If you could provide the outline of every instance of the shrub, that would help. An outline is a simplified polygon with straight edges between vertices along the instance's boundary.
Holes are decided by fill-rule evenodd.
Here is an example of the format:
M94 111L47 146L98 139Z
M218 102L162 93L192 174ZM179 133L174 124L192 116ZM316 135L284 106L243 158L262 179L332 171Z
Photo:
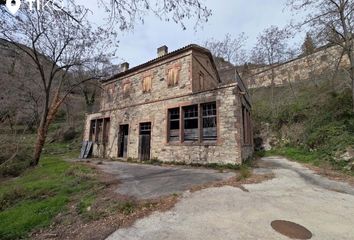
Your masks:
M238 176L238 180L243 180L249 178L251 176L251 172L248 166L246 165L241 165L240 170L240 175Z
M15 187L1 195L0 196L0 210L2 211L11 206L15 204L27 196L27 190L20 186L17 186Z
M118 204L118 210L126 215L128 215L132 214L135 210L137 206L136 202L132 201L124 201L126 202L122 202Z
M13 156L13 152L6 150L0 153L0 176L5 177L16 177L20 175L29 167L30 163L31 156L31 152L30 148L26 148L25 146L21 146L15 156ZM7 149L7 146L5 145L4 149ZM13 158L9 161L7 161L11 158Z

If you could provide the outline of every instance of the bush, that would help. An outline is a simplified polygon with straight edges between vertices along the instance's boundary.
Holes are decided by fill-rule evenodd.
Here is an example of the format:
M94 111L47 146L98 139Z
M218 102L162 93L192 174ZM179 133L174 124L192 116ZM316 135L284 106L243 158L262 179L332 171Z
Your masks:
M5 194L0 195L0 210L2 211L11 206L15 204L25 197L26 197L27 193L26 189L20 186L17 186L7 192L3 193Z
M77 134L76 130L72 127L70 127L70 128L65 131L64 130L63 136L63 140L66 141L70 141L74 139L76 139L74 138L78 135Z
M12 153L9 151L5 151L0 153L0 164L1 162L0 171L0 176L5 177L16 177L20 175L29 167L31 158L31 149L24 146L23 146L21 147L20 147L17 153L14 157L13 156L13 151ZM9 161L7 160L11 158L11 157L14 158ZM4 148L6 149L6 145Z
M242 166L241 164L240 171L240 176L239 174L238 179L239 181L242 180L249 178L251 176L251 172L248 166L243 164Z

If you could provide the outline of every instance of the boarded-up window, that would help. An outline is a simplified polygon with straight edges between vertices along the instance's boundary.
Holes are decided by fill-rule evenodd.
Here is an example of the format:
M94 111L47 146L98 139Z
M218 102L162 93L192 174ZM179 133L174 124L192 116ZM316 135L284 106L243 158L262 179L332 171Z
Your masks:
M173 108L175 109L170 109L168 115L169 113L169 141L172 142L179 141L180 139L180 109L178 108Z
M247 145L251 145L252 143L252 133L251 116L249 110L244 106L242 106L242 113L243 131L243 144Z
M130 93L131 86L130 82L127 82L123 83L123 88L122 86L123 93L123 97L128 97Z
M202 136L203 140L208 141L215 141L217 138L217 119L216 104L215 102L213 103L202 104L202 119L203 129Z
M147 76L143 78L142 85L142 89L143 93L151 92L152 86L152 78L151 76Z
M184 140L187 141L198 141L199 136L198 132L199 126L198 109L198 105L195 105L186 107L183 108L184 114Z
M90 133L90 135L89 140L91 141L95 141L96 129L96 120L91 120Z
M173 67L168 70L167 82L169 87L176 86L177 86L179 81L180 75L180 68L178 67Z
M96 128L96 136L95 140L97 143L101 143L103 139L102 134L103 123L103 119L98 119L96 125L97 123Z
M103 135L103 141L105 144L108 143L109 139L110 124L110 120L111 119L108 118L104 119Z
M205 81L205 77L203 73L201 71L199 74L199 90L204 90L205 84L204 86Z
M111 84L107 86L106 89L107 98L107 102L112 102L113 100L114 93L115 87L115 85L113 84Z

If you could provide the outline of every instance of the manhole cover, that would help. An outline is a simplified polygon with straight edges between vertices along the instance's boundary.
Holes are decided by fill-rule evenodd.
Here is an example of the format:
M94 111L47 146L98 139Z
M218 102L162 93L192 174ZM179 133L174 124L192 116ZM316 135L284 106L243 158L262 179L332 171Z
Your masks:
M282 220L276 220L271 223L271 225L273 229L281 234L286 236L292 239L310 239L312 238L312 234L309 230L302 226L293 222L286 221Z

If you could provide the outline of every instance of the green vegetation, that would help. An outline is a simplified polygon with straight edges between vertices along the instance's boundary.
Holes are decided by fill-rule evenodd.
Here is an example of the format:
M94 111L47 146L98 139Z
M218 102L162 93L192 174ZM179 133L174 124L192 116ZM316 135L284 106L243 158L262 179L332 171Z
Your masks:
M320 153L316 151L314 152L309 152L308 150L292 147L283 147L279 148L276 148L265 153L265 156L280 155L285 156L291 159L298 161L302 163L308 163L312 164L316 166L320 166L322 162Z
M248 166L244 164L245 165L241 165L240 170L240 175L238 176L238 180L240 181L248 178L251 177L252 174Z
M212 163L206 164L190 163L173 161L171 162L164 162L155 157L149 160L143 161L129 157L128 159L127 157L127 162L134 163L138 163L150 165L163 165L163 164L179 166L180 165L184 165L182 166L188 165L192 167L202 167L219 170L240 170L240 169L242 165L234 164L224 164ZM246 161L246 164L249 164L249 161Z
M315 165L329 165L337 169L351 169L349 165L354 159L347 161L342 161L340 157L348 147L354 147L354 115L351 109L351 94L350 89L346 87L345 83L344 76L339 75L337 79L323 79L309 80L305 82L301 82L291 85L275 88L274 93L274 104L272 108L271 93L271 88L263 88L254 90L253 94L254 106L254 115L256 123L256 133L261 133L270 139L273 136L272 144L274 149L267 154L274 154L283 155L295 160L311 163Z
M13 239L26 237L32 231L50 225L53 219L58 213L66 210L68 202L84 193L86 194L78 208L81 209L88 206L93 200L94 196L93 190L99 183L95 180L93 170L83 165L65 162L62 157L45 155L42 159L39 166L35 168L26 170L20 177L4 181L0 184L0 204L1 208L0 217L0 239Z

